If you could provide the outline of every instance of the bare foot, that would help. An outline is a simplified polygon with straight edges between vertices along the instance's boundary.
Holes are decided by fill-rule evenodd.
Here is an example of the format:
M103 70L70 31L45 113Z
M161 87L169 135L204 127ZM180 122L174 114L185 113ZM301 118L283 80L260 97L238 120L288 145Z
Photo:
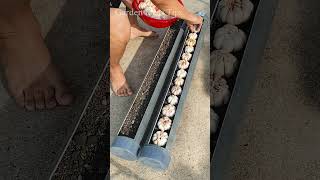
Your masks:
M56 67L51 63L47 64L45 59L43 62L39 61L40 62L35 61L35 63L42 63L40 64L35 64L31 62L34 61L30 58L39 58L48 51L43 52L35 51L37 52L25 51L25 49L29 47L24 46L23 41L17 41L17 47L13 51L6 49L3 50L3 56L0 57L0 59L6 58L8 60L4 65L5 74L7 82L7 87L11 96L12 96L21 107L25 107L27 110L46 109L51 109L59 105L68 105L72 102L73 98L69 91ZM30 63L21 63L21 59L16 59L20 57L24 59L22 59ZM43 67L45 69L35 69L36 66ZM37 43L40 43L44 46L43 41ZM17 53L20 56L16 56ZM49 57L49 54L46 56Z
M120 66L120 65L118 66L110 67L110 78L112 89L115 95L118 96L131 96L133 93L127 82L124 74Z
M58 72L56 67L51 62L50 55L41 35L40 28L32 14L31 8L27 8L23 11L18 12L22 13L17 19L13 19L10 23L15 25L11 26L0 21L0 63L3 67L9 93L20 106L24 107L28 110L43 109L51 109L58 105L67 105L71 103L74 97L69 92L61 76Z

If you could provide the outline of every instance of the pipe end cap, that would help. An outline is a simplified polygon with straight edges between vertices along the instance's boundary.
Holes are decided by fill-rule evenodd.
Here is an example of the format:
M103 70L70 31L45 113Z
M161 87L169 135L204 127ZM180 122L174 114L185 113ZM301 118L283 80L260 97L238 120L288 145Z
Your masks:
M170 163L171 158L170 154L168 150L162 147L152 144L147 144L149 145L145 145L141 148L138 161L145 165L157 170L162 171L167 169Z
M111 153L123 159L131 161L137 160L137 157L138 151L140 147L139 143L138 143L133 139L128 137L122 136L117 136L115 140L114 140L110 149Z

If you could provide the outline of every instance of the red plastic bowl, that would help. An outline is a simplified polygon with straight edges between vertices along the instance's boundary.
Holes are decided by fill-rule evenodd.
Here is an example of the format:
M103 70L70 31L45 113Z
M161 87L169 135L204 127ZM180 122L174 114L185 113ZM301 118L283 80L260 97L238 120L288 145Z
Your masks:
M139 9L139 4L144 1L142 0L134 0L132 4L133 9L145 23L153 27L158 28L165 28L170 26L174 24L178 19L179 18L173 17L174 18L164 20L158 19L153 18L146 15L143 11ZM177 0L182 4L183 5L182 1L181 0Z

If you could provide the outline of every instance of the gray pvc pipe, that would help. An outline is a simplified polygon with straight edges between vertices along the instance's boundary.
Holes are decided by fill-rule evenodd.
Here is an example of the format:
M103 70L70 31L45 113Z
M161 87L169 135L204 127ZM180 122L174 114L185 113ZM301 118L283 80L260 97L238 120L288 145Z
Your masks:
M180 123L182 111L183 111L184 102L187 96L189 88L190 87L194 70L195 69L199 54L203 44L204 35L209 23L208 17L202 12L197 13L204 17L204 22L198 38L198 42L195 48L188 71L187 78L186 76L185 82L182 93L180 96L179 102L177 106L175 114L170 131L167 143L163 148L159 146L154 144L150 144L151 140L156 124L156 123L159 118L161 112L161 108L164 104L165 98L166 97L170 87L170 85L175 74L177 68L177 64L175 64L175 68L172 68L169 74L172 77L167 77L166 85L162 92L167 92L161 95L165 97L159 98L158 103L157 101L158 106L155 110L153 118L154 123L152 128L147 135L145 139L145 143L141 150L139 154L139 161L144 164L157 170L164 170L168 168L171 159L170 150L173 147L176 136L176 131ZM185 37L186 39L187 32L186 30ZM179 52L180 56L183 52ZM176 59L176 63L177 61L180 59ZM183 48L180 49L183 51ZM170 81L167 80L170 79Z
M184 31L181 27L180 29L170 53L157 84L153 94L154 94L150 100L146 110L142 119L139 126L134 138L123 136L118 135L113 142L110 149L111 153L123 159L130 160L135 160L137 159L138 151L139 151L141 142L147 130L148 124L150 123L151 109L153 109L156 104L156 99L155 97L159 96L159 89L161 89L164 83L163 79L166 77L175 55L176 50L179 46L180 41ZM123 127L121 126L120 130ZM145 76L148 76L148 72L147 75Z

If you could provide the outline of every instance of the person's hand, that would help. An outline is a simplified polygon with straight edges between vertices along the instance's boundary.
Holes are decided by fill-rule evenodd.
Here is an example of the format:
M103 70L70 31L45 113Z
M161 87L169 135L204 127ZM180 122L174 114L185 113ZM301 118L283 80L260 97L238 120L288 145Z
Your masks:
M191 18L188 20L186 20L186 22L191 32L199 32L202 26L203 20L203 18L201 16L193 14Z

